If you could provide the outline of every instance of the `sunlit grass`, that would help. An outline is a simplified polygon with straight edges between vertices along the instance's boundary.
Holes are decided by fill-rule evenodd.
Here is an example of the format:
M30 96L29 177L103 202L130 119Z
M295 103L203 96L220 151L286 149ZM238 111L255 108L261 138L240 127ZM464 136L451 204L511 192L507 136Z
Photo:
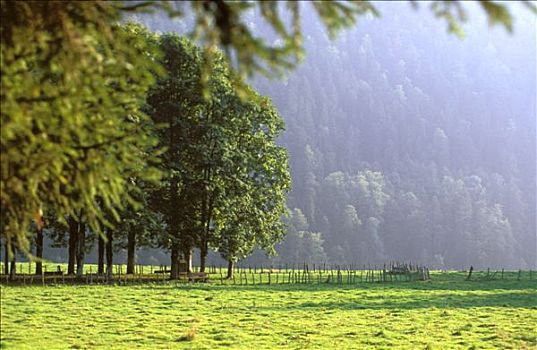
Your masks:
M537 347L537 280L524 280L465 281L465 275L458 273L443 274L435 273L431 282L361 283L353 285L321 284L238 285L157 283L126 286L2 286L1 318L1 345L7 349L121 349L140 348L163 349L174 348L218 349L226 347L248 349L289 348L358 348L452 349L456 348L497 349L533 349Z

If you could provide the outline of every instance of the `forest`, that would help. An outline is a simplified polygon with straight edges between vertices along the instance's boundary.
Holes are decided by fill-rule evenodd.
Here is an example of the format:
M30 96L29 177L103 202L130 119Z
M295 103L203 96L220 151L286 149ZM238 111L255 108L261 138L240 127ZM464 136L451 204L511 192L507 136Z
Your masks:
M287 123L281 142L289 151L293 187L287 202L292 211L289 234L279 251L282 261L318 261L326 259L335 263L381 263L387 260L411 260L439 268L488 267L534 268L537 264L536 211L536 58L534 22L530 16L525 17L513 38L499 30L488 32L485 23L462 40L448 36L433 17L417 17L405 3L387 5L381 20L364 18L358 28L345 32L333 43L315 24L314 15L305 19L307 59L284 83L255 81L261 92L271 97Z

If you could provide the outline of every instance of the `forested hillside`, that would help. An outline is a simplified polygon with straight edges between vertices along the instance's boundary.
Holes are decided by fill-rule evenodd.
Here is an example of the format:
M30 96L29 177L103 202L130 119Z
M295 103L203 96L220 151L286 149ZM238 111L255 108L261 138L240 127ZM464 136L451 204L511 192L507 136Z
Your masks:
M456 268L466 266L536 267L535 184L536 137L535 40L534 20L521 16L512 36L499 29L490 30L476 13L463 41L450 34L433 19L412 10L408 4L389 4L380 19L364 18L354 30L345 32L335 41L330 41L316 24L314 16L304 18L307 47L307 60L283 82L257 80L259 91L270 96L285 120L287 130L281 141L290 151L293 188L287 202L291 212L289 235L279 248L280 256L275 261L295 262L327 260L336 263L377 263L397 259L417 261L435 266Z

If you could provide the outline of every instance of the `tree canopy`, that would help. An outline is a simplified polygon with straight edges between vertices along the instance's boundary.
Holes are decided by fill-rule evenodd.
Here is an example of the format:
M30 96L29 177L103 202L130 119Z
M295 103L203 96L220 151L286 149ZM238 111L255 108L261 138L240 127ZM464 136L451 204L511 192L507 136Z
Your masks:
M159 245L172 251L172 275L178 259L189 260L192 248L197 247L201 250L202 270L209 247L226 252L226 257L233 260L239 255L252 250L254 246L270 249L283 235L280 217L284 212L285 195L289 186L289 177L286 151L274 143L283 128L283 121L268 99L261 97L251 90L248 101L241 99L231 81L230 73L222 57L212 60L212 76L208 83L211 91L209 100L202 98L200 78L205 60L201 50L188 40L175 34L164 34L158 40L163 53L161 61L167 72L148 93L146 111L156 123L165 123L165 127L158 130L160 146L167 148L161 157L161 169L164 175L160 185L155 191L155 206L165 220L166 233ZM234 245L226 244L233 241Z
M125 202L124 194L131 186L130 178L136 174L147 179L155 178L155 172L147 164L147 149L155 144L150 131L150 122L140 107L159 67L146 54L149 49L138 31L141 27L117 26L109 24L118 19L117 14L104 4L47 2L2 2L1 127L1 216L2 234L9 244L13 243L21 249L27 251L28 243L25 233L32 218L39 222L42 210L52 210L60 217L67 215L79 216L79 210L83 208L86 221L96 230L104 219L97 201L113 212Z

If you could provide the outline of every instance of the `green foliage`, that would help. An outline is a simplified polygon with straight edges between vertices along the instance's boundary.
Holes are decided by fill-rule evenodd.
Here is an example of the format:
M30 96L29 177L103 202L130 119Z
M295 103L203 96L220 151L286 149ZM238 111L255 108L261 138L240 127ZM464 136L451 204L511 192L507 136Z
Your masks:
M135 244L136 248L145 247L152 247L158 239L164 232L164 224L162 215L154 210L149 203L152 189L155 185L149 185L138 179L136 185L136 190L130 195L134 198L134 203L126 205L119 213L119 221L113 223L113 234L118 238L116 242L119 241L120 248L128 249L128 238L131 234L135 239Z
M258 96L253 92L249 92L256 99L248 102L235 98L231 108L232 114L235 110L239 118L234 122L239 131L233 145L233 156L235 165L234 178L225 186L226 196L222 202L220 219L222 228L217 247L221 255L229 261L235 261L250 254L255 246L265 249L268 253L273 253L273 245L283 238L284 232L281 218L285 211L286 194L290 186L290 177L288 167L286 150L282 147L276 145L276 139L283 129L283 120L276 111L269 99Z
M196 246L205 249L210 245L234 255L247 255L256 244L268 249L283 235L280 219L289 183L286 152L282 147L276 146L275 141L283 127L283 121L269 101L250 90L248 100L240 99L232 83L232 79L222 56L212 60L209 99L202 98L200 78L206 60L201 50L194 46L192 42L175 34L164 34L158 39L163 53L162 62L168 74L149 92L147 110L156 123L166 123L166 127L159 130L160 145L167 148L161 158L165 175L160 187L155 192L153 204L165 219L167 234L161 242L162 246L168 248L180 247L187 251Z
M158 131L159 145L165 148L165 152L160 156L163 173L162 181L153 192L151 201L153 209L161 214L166 225L166 235L157 239L162 246L169 247L180 243L177 238L180 225L185 226L190 225L191 221L187 213L189 203L180 197L185 187L180 182L181 174L189 171L188 164L184 162L191 139L190 130L186 128L187 121L196 113L203 101L201 97L199 86L199 65L195 62L200 58L194 46L178 36L169 35L155 38L155 44L161 48L162 54L160 62L165 69L167 74L161 78L148 94L146 110L154 122L164 126Z
M463 2L451 1L436 1L431 3L430 7L435 16L443 19L447 22L449 32L453 33L461 38L465 36L465 33L461 25L468 20L468 14ZM487 1L479 1L478 3L484 11L491 26L498 25L502 25L507 31L511 33L513 29L512 24L512 17L506 4L498 1ZM533 13L537 13L537 9L533 3L529 1L522 1Z
M330 225L321 231L326 234L324 246L333 261L338 263L351 262L357 259L364 262L381 262L384 257L384 249L378 235L377 228L383 217L384 209L389 198L386 192L384 176L379 172L375 172L367 169L359 172L353 176L340 172L330 173L321 184L321 191L320 195L323 200L319 205L318 210Z
M310 232L308 223L306 218L300 209L294 208L285 219L286 229L286 233L284 241L276 247L279 256L275 258L280 264L286 264L290 263L299 266L304 263L309 264L317 264L327 261L327 257L324 251L322 234L318 232Z
M223 48L231 66L237 68L242 78L258 73L268 76L280 75L297 66L304 56L304 47L301 23L301 7L312 6L331 37L335 37L339 31L355 26L360 16L366 14L381 15L372 1L315 1L307 4L295 1L282 2L274 1L220 1L192 1L191 6L194 19L193 37L207 48L206 52L210 61L216 47ZM460 24L467 21L467 3L455 1L434 1L429 6L435 16L447 22L449 31L461 37L465 34ZM503 25L510 33L512 30L512 18L507 4L497 1L480 1L479 3L487 16L491 25ZM277 40L270 39L254 32L248 21L251 14L260 16L271 28ZM537 13L535 5L529 1L522 1L532 12ZM411 1L412 5L417 6L418 2Z
M147 156L146 150L154 145L149 121L139 108L158 68L147 54L152 49L147 47L142 28L134 25L116 26L112 24L119 19L117 12L106 3L69 2L2 2L2 16L1 73L2 77L1 144L1 217L2 235L24 252L28 250L28 242L24 234L32 218L38 218L41 210L53 211L60 218L67 214L77 216L80 209L84 209L84 217L94 230L99 230L103 217L98 200L113 213L127 201L124 196L131 187L130 177L140 175L148 179L155 178L155 170L146 166Z
M207 53L211 55L214 47L223 47L232 66L239 67L242 77L250 76L255 73L259 73L269 76L283 73L286 69L294 68L304 55L303 43L300 20L300 3L296 2L281 3L273 1L250 2L246 1L215 1L211 2L191 2L195 18L194 38L200 41L208 48ZM315 2L313 5L324 24L332 35L343 28L353 25L358 15L369 12L375 12L373 6L368 2ZM279 39L276 44L252 32L245 19L245 14L258 11L263 19L270 25Z

